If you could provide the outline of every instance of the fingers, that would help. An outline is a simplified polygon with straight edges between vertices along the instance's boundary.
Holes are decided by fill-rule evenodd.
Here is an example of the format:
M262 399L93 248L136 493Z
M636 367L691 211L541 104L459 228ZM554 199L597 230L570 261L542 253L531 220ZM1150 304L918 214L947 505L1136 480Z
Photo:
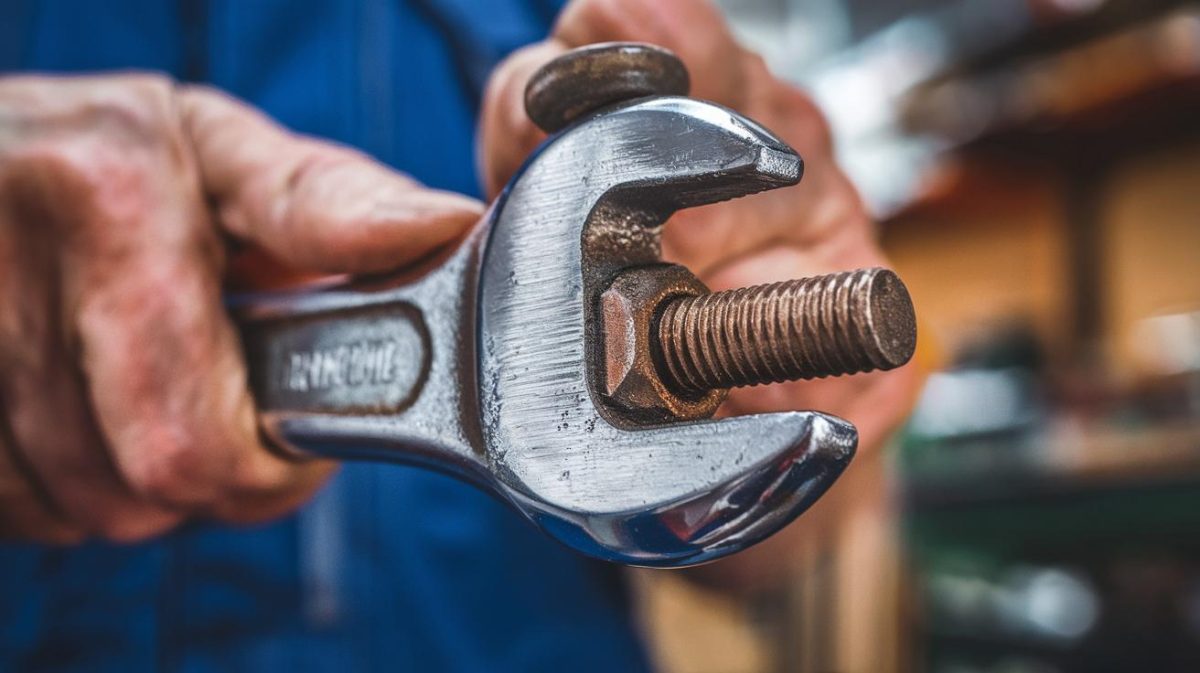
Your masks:
M0 539L17 539L59 544L67 544L81 541L84 533L78 528L67 523L65 519L54 510L48 497L39 492L26 466L20 463L21 458L15 453L11 432L6 428L0 428Z
M253 500L237 517L251 520L277 511L267 505L293 500L295 491L311 491L312 473L328 472L327 464L295 465L267 450L259 440L254 407L236 334L225 312L221 292L223 246L206 207L199 174L178 125L171 122L169 88L137 99L139 110L162 109L156 126L94 139L94 144L68 142L42 153L39 190L25 190L26 201L46 206L47 230L59 234L49 245L58 263L41 265L57 271L41 314L57 317L57 329L44 330L45 364L32 370L21 408L12 414L20 446L65 515L93 534L115 539L139 539L169 528L185 516L235 507L240 500Z
M250 108L212 89L186 88L179 95L184 131L192 146L206 193L215 201L220 222L230 233L259 245L284 262L303 269L330 272L375 272L396 268L412 262L459 238L484 212L480 203L456 194L428 189L351 149L293 135Z
M64 348L58 285L54 278L56 246L46 227L27 227L29 219L46 220L26 211L16 225L5 216L0 229L9 235L0 236L0 305L6 309L0 313L0 451L0 498L11 502L3 507L10 521L0 523L1 528L19 536L46 541L70 541L89 534L119 540L137 539L164 531L178 522L179 515L156 505L139 500L119 476L96 429L78 370ZM8 179L0 193L8 197L6 205L13 205L21 180ZM40 172L34 165L20 175Z
M277 516L299 504L333 468L325 462L294 463L267 449L259 439L254 402L247 387L245 367L236 334L222 306L219 269L210 258L215 236L200 207L199 195L185 193L165 199L149 211L154 222L125 220L126 227L141 234L138 241L127 241L119 273L110 268L111 256L82 257L66 271L66 291L72 294L81 366L101 435L107 440L115 467L138 499L188 514L203 513L244 522ZM190 231L189 237L155 236L159 223L171 231ZM104 218L99 208L91 215Z
M215 245L215 234L203 219L198 194L183 194L158 201L145 217L126 212L123 224L139 238L125 241L119 272L112 268L113 258L107 255L82 256L65 269L65 290L71 298L81 366L101 433L108 440L117 469L140 498L184 510L209 508L239 491L272 491L284 489L292 476L290 464L268 451L259 441L254 408L236 335L222 307L219 268L204 253ZM189 231L189 236L161 235L159 225L168 231ZM93 209L92 218L107 219L103 209Z
M488 200L494 198L533 150L546 136L526 115L524 104L524 90L531 76L542 66L568 49L564 43L552 37L547 41L526 47L517 51L500 65L489 80L484 96L480 117L478 167Z
M663 259L687 266L705 280L721 274L725 267L739 265L743 260L771 250L782 250L789 261L774 263L775 257L761 259L739 272L750 277L762 275L758 267L765 263L778 270L790 269L794 275L771 278L778 281L794 277L795 269L806 269L803 276L881 264L884 258L875 238L873 224L864 209L858 194L847 178L836 170L812 170L799 186L754 195L747 198L676 212L664 228L662 243Z
M307 502L325 483L338 467L336 463L324 460L305 460L289 464L285 479L272 488L241 488L232 490L224 497L203 510L205 517L236 523L248 524L271 520L288 514ZM273 456L272 460L282 460Z
M26 477L61 518L59 524L67 521L80 532L119 541L143 539L174 527L181 519L180 513L138 497L120 476L97 431L86 400L66 358L58 355L6 373L9 394L5 395L4 412L9 420L13 461L26 468Z
M225 312L221 292L226 253L209 204L226 219L227 229L290 265L332 271L380 271L421 257L457 238L480 214L480 205L468 199L427 190L351 151L293 137L243 106L212 92L190 91L177 98L172 83L155 75L6 80L0 93L0 405L0 536L68 542L91 536L131 541L159 534L195 514L248 522L278 516L300 505L334 469L328 462L286 460L262 445L236 331Z
M645 41L665 47L675 52L690 70L692 86L691 96L733 108L763 124L781 137L806 157L824 156L829 153L829 132L820 112L809 97L798 89L774 77L761 57L738 43L719 9L707 0L580 0L567 6L555 27L554 38L567 47L607 41Z

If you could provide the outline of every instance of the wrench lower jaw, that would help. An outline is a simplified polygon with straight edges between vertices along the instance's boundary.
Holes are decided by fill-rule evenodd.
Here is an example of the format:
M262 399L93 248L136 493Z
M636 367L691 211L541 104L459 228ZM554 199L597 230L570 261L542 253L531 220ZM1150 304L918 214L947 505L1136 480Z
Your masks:
M796 416L808 416L809 430L793 447L742 471L738 476L692 494L634 510L607 512L577 511L554 506L516 490L506 489L508 498L541 528L574 550L604 560L642 567L672 568L685 567L713 561L748 548L779 531L805 511L829 489L853 458L858 434L849 423L816 413L796 412Z

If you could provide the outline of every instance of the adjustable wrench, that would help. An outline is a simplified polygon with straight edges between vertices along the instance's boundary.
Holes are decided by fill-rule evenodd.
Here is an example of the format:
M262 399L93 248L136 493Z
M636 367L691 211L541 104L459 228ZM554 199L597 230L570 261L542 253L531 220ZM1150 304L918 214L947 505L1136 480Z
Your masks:
M600 296L614 276L629 268L658 264L659 227L674 211L797 183L802 161L784 142L736 112L688 97L652 95L621 101L583 115L545 141L519 170L467 239L437 267L416 278L360 280L322 291L248 296L235 301L265 437L282 449L337 458L364 458L419 465L455 474L504 500L553 537L584 554L620 563L668 567L696 564L736 552L776 532L810 506L842 472L856 450L857 434L849 422L817 412L790 412L714 420L641 419L615 411L605 400L598 315Z

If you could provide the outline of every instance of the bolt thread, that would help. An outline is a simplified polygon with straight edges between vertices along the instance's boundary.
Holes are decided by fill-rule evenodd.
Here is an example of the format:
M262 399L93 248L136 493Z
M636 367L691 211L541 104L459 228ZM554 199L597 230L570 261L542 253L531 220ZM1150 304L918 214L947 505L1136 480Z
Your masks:
M897 276L886 269L872 268L675 299L663 307L655 332L661 373L679 389L691 392L895 368L907 362L915 348L915 319L909 294Z

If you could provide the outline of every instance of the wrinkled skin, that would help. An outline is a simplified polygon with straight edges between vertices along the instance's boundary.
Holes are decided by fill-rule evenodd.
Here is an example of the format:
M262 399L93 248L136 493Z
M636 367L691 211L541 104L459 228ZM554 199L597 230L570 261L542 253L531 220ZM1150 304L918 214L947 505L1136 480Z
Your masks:
M122 75L72 78L14 77L0 79L0 536L63 543L96 537L129 542L162 533L192 515L245 523L277 516L300 505L333 469L329 462L284 460L260 443L239 344L221 300L230 240L265 251L293 271L336 273L379 271L408 263L456 240L481 215L482 205L464 197L428 190L349 149L291 135L242 104L211 90L178 87L155 75Z
M176 86L154 75L74 78L16 77L0 79L0 535L65 543L93 537L132 541L160 534L193 515L237 522L275 517L300 505L333 469L327 462L290 462L261 445L234 330L220 303L231 245L263 250L293 273L362 273L397 268L455 243L481 214L481 204L459 196L428 190L348 149L292 135L236 101L211 90ZM480 168L490 199L544 136L524 117L523 90L530 73L572 46L611 40L649 41L675 50L690 68L694 96L732 107L776 132L804 156L807 170L801 186L679 213L665 228L664 255L686 265L715 290L886 263L856 191L833 162L827 126L809 98L771 75L759 57L736 44L717 10L700 0L578 0L567 7L549 40L514 53L495 73L486 92L479 146ZM722 413L735 414L815 408L842 416L860 427L860 463L904 417L915 391L916 373L909 366L894 372L736 390ZM708 578L723 582L768 581L805 524L846 496L848 475L803 522L755 549L708 567Z
M828 126L812 101L803 92L771 75L760 57L737 44L719 11L705 0L579 0L566 7L548 40L517 52L495 71L486 93L481 124L479 159L487 194L492 198L544 136L523 114L524 84L540 66L568 49L591 43L611 41L641 41L665 46L681 57L691 73L692 96L732 108L767 127L796 149L806 161L801 185L678 213L665 226L663 245L665 259L686 265L715 291L857 268L889 265L875 239L874 227L853 185L834 162ZM859 427L860 456L827 496L793 526L753 549L693 571L699 578L741 587L770 584L790 561L789 548L835 516L839 500L855 497L856 473L864 475L862 487L879 488L878 471L860 467L876 459L878 447L902 420L914 401L918 375L912 364L894 371L734 390L720 413L731 415L811 408L844 417Z

